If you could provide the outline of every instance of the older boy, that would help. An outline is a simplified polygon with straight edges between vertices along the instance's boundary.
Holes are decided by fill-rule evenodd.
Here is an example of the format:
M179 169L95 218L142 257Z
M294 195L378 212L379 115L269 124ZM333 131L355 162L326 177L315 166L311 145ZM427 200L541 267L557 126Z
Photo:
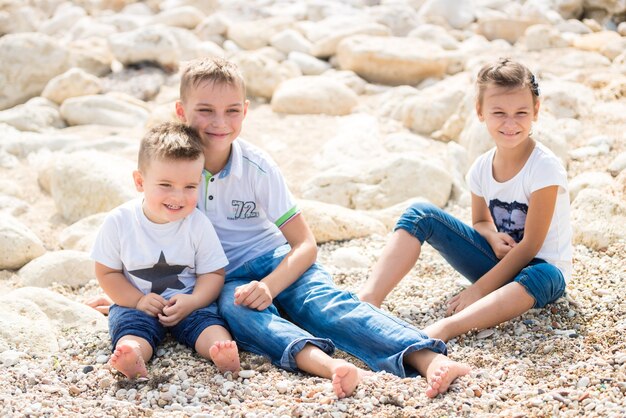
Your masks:
M204 163L201 141L194 129L181 124L167 123L153 128L141 141L138 160L138 169L132 173L137 190L144 193L143 199L137 199L123 204L108 214L97 237L91 256L96 262L96 276L102 288L114 303L109 310L109 327L114 349L110 364L129 378L144 377L148 374L145 365L168 330L180 342L194 349L203 357L212 359L220 372L239 370L238 350L218 313L215 301L223 287L226 258L210 221L196 209L200 181Z
M410 325L358 299L354 294L338 289L327 272L316 261L317 248L315 240L286 185L277 165L261 150L238 138L248 107L243 78L234 64L221 59L204 59L190 62L181 75L180 100L176 105L176 113L182 121L197 129L204 145L205 163L198 207L212 222L230 262L226 269L225 285L219 300L220 311L228 323L239 345L246 350L269 357L274 364L288 370L301 370L332 379L335 391L339 397L351 395L361 379L363 372L349 363L329 357L335 346L358 357L374 370L385 370L402 377L419 373L428 379L427 395L433 397L444 392L455 378L469 372L469 366L445 358L446 346L442 341L430 338ZM289 321L279 315L277 306L290 317Z

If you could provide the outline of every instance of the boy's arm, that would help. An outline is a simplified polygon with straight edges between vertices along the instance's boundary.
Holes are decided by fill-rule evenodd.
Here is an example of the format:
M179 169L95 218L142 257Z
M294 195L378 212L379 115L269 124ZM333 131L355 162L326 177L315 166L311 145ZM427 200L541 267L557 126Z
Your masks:
M315 239L302 214L299 213L281 227L281 231L290 245L291 249L274 271L259 282L255 281L243 286L238 287L235 292L235 303L254 309L262 310L268 307L276 296L295 281L315 262L317 255L317 245Z
M495 266L471 286L450 300L448 308L448 314L456 313L488 294L497 289L509 281L534 258L541 248L549 229L556 204L556 200L559 186L554 185L540 189L532 193L529 200L529 207L524 230L524 237L518 244L513 246Z
M207 306L217 299L224 284L224 270L223 268L213 272L198 275L196 281L192 294L177 294L171 297L163 310L163 314L159 314L159 319L162 324L169 327L175 325L194 311Z
M145 295L130 283L120 270L110 268L96 261L95 266L95 271L96 277L101 287L110 299L116 304L120 306L137 309L143 311L152 316L157 316L162 310L166 302L160 295L152 294Z

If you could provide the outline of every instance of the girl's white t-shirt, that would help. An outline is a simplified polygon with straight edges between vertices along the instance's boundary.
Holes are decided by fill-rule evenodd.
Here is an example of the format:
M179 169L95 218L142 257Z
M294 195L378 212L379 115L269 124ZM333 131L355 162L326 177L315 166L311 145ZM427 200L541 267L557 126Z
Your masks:
M501 183L494 179L492 170L496 147L490 150L476 159L469 171L467 177L471 192L485 200L498 231L509 234L516 242L520 242L523 237L530 196L533 192L549 186L558 186L557 200L549 229L543 244L536 256L558 267L564 275L566 281L572 277L572 230L570 220L570 205L566 171L558 158L546 147L538 142L523 168L510 180Z

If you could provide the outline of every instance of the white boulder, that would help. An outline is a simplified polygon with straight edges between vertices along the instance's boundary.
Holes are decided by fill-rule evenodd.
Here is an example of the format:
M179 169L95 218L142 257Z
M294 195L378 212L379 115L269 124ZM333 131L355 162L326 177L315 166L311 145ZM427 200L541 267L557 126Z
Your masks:
M295 51L307 54L310 52L312 43L299 32L293 29L286 29L275 34L270 40L271 45L283 53L288 54Z
M245 78L247 91L250 95L268 99L272 97L276 88L284 81L302 75L296 64L288 61L280 63L269 57L264 52L247 52L243 51L232 57L232 59L240 68Z
M331 68L331 66L328 62L324 61L305 53L295 51L289 53L288 60L295 63L298 67L303 75L319 75L325 72Z
M616 156L609 165L608 169L611 175L615 177L619 175L625 168L626 170L626 152L622 152Z
M434 23L445 23L456 29L466 29L475 19L476 12L474 2L470 1L464 1L460 2L455 0L428 0L419 8L418 16L427 21Z
M537 24L529 27L525 32L524 38L527 50L531 51L540 50L548 48L560 48L569 46L569 42L562 36L558 29L550 25L544 24Z
M90 252L93 247L97 234L107 214L108 213L98 213L84 218L62 230L59 236L59 243L62 249Z
M64 73L51 79L45 87L41 95L46 98L58 104L62 103L68 98L87 95L94 95L100 93L102 89L101 82L99 78L79 68L73 68Z
M59 251L48 252L25 265L17 272L24 286L48 287L54 283L76 287L82 286L95 277L94 270L94 262L90 258L87 252L71 250L63 250Z
M166 68L177 68L178 64L181 59L181 53L177 39L171 28L161 25L141 27L131 31L111 35L108 39L110 48L112 53L117 60L126 65L144 61L152 61L157 63Z
M202 11L192 6L183 6L164 10L151 18L149 24L156 25L162 24L168 26L180 27L186 29L193 29L202 22L204 15Z
M341 18L333 17L317 23L313 31L307 32L307 38L311 40L313 44L311 48L310 53L315 56L321 58L329 57L336 54L338 46L342 40L357 35L386 36L392 35L390 29L384 25L359 18Z
M13 295L2 295L0 299L0 345L24 352L32 356L45 358L59 351L59 347L54 328L46 314L32 301L22 298L17 298Z
M200 10L206 15L210 15L218 10L220 5L220 0L163 0L158 3L161 10L173 9L186 6L190 6Z
M48 130L64 128L66 126L60 114L58 106L54 103L42 97L35 97L25 103L0 112L0 123L5 123L12 126L21 131L27 131L42 132Z
M274 35L290 27L294 23L292 18L280 16L262 19L258 19L253 21L246 21L234 22L229 25L227 32L228 39L234 41L237 45L246 50L255 50L261 48L270 44L270 41Z
M271 102L272 110L279 113L300 114L324 114L340 116L349 114L357 104L357 95L350 89L343 84L331 78L320 76L303 76L287 80L280 84L274 93Z
M571 215L573 231L573 243L579 243L596 250L601 250L626 237L626 205L623 200L596 189L585 189L580 191L572 204L572 211Z
M148 110L144 107L140 106L132 101L123 99L118 95L108 94L106 95L88 95L70 98L64 101L60 108L61 114L69 125L85 125L89 124L128 127L136 127L145 124L149 116Z
M41 240L34 232L15 218L3 212L0 216L0 269L18 269L30 261L45 253L45 249Z
M542 111L546 111L557 118L576 118L583 114L593 107L593 103L595 99L593 91L582 84L560 80L556 81L540 81L541 92L542 96Z

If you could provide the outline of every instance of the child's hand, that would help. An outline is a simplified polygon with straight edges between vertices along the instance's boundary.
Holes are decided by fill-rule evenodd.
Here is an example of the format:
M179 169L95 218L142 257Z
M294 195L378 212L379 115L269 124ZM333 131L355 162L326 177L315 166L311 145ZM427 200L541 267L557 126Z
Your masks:
M234 294L235 298L234 303L237 305L242 305L251 309L255 309L260 311L265 309L271 305L273 298L269 289L265 283L258 281L253 281L245 285L237 287Z
M153 293L149 293L141 297L137 303L135 308L139 310L144 312L149 315L155 317L162 313L164 307L166 306L167 302L163 297L157 294Z
M174 326L189 315L192 312L198 308L196 300L193 295L185 294L176 294L169 300L163 310L162 314L158 314L159 321L163 326L170 327Z
M517 245L514 239L509 235L505 233L497 232L490 236L489 243L498 259L502 259L511 249Z
M480 299L484 296L481 291L478 287L473 285L465 289L460 293L452 298L448 302L448 307L446 313L449 316L459 312Z

